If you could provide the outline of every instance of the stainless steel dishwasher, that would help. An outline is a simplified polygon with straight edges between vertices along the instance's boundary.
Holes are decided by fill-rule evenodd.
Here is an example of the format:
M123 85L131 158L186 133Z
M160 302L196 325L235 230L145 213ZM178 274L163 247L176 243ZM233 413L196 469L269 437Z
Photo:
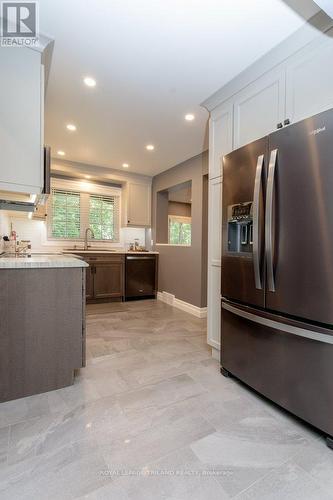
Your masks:
M134 254L136 255L126 255L125 266L125 299L128 300L142 297L143 298L156 298L157 290L158 262L158 255L155 254L143 255Z

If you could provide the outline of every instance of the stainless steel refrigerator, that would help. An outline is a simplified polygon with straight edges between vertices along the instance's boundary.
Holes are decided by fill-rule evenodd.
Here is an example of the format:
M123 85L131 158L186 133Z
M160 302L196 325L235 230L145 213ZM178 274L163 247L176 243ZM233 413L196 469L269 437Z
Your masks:
M222 374L232 374L274 402L323 431L327 436L327 444L332 447L333 425L333 109L280 130L233 152L223 158L222 297L221 352Z

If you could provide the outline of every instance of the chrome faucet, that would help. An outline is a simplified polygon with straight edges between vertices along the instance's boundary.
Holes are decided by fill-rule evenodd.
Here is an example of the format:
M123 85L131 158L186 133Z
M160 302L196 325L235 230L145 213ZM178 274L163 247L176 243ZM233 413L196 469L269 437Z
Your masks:
M85 232L84 249L84 250L88 250L89 246L88 241L88 234L90 231L91 235L91 239L94 239L95 237L93 230L89 227L88 227Z

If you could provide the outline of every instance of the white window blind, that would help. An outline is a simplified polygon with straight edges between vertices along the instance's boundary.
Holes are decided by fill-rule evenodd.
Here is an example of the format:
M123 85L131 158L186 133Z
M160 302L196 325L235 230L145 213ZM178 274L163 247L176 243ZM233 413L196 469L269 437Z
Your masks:
M48 204L48 237L51 239L65 239L78 240L83 239L86 228L90 227L94 233L96 240L100 240L114 242L119 242L120 197L116 195L102 195L76 191L67 189L52 188L51 194Z
M113 196L90 195L89 200L89 227L93 230L95 239L100 240L104 240L119 241L119 223L118 225L119 217L119 197Z
M53 189L51 199L49 203L49 235L54 238L65 239L76 239L80 238L80 229L81 213L80 215L81 206L80 193L72 191Z

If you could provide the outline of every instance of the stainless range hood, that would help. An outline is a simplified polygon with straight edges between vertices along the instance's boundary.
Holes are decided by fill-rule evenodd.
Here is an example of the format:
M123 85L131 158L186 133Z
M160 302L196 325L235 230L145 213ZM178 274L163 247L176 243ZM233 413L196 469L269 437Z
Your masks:
M6 192L0 191L0 210L13 211L34 212L36 209L36 205L37 195L33 195L31 196L27 194Z
M51 156L50 147L46 146L44 148L44 186L42 194L34 194L4 191L0 191L0 210L12 211L35 212L37 207L40 205L45 205L50 193L50 160Z

